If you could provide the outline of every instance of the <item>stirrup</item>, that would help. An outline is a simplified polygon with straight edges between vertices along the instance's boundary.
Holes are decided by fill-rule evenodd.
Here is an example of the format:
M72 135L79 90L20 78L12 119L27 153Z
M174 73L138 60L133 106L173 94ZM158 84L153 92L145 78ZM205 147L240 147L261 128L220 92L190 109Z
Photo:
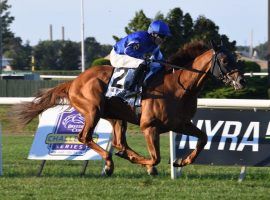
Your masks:
M122 98L124 98L126 94L126 91L124 90L122 91L118 94L115 96Z
M129 97L137 96L135 95L142 93L139 91L127 91L124 97L127 98L131 98Z

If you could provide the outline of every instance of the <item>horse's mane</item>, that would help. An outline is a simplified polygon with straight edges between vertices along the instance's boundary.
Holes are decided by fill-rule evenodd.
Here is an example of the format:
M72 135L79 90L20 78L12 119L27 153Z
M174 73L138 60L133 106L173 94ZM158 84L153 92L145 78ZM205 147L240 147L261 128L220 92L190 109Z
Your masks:
M177 52L170 56L169 55L168 62L171 64L177 65L183 67L187 67L192 63L194 59L208 50L209 50L209 47L202 41L194 41L189 43L188 43L179 48Z

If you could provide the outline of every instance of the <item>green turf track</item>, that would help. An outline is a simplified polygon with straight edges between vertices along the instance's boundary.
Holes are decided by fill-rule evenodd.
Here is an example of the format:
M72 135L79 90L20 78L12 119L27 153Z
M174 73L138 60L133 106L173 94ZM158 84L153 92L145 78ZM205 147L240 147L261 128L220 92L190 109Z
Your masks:
M170 166L168 165L169 153L169 139L168 135L161 135L161 146L162 162L158 165L159 175L156 177L151 177L147 175L144 168L114 156L115 166L115 171L112 177L100 177L102 161L90 161L84 178L79 176L83 161L48 161L40 178L35 176L39 167L40 161L27 160L27 156L34 136L26 135L3 135L3 148L4 174L0 179L0 200L19 199L78 199L82 200L87 199L123 199L127 200L132 199L226 199L270 199L270 168L247 168L247 176L243 183L237 183L238 176L240 171L240 167L197 166L193 165L184 168L183 176L176 180L170 180ZM128 139L129 145L142 154L147 155L143 136L140 134L129 134Z

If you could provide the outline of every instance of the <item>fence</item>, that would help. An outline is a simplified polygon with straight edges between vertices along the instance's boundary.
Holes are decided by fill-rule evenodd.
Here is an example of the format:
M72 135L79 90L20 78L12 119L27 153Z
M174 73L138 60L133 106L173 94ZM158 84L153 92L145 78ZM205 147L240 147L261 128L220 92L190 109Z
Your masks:
M73 79L77 77L78 76L71 76L51 75L40 75L40 78L45 80L12 80L13 79L5 80L0 80L0 97L30 97L37 93L39 89L46 88L50 88L55 86L58 84L67 80ZM257 73L249 72L251 73L246 73L243 75L252 77L257 76L266 76L269 74L266 72L255 72ZM58 80L46 80L47 79L60 79Z
M3 174L3 168L2 165L3 167L2 158L2 132L1 121L0 123L0 176L4 175Z
M53 87L62 82L64 81L62 80L49 80L51 81L45 80L0 80L0 97L30 97L37 93L39 89L44 88L49 88Z
M198 110L195 117L193 118L193 122L208 135L208 142L200 156L194 163L201 164L234 165L241 165L242 167L239 179L240 182L244 179L245 175L246 166L270 166L269 156L270 122L268 117L270 108L270 100L231 99L199 99L198 104ZM195 138L170 132L170 156L173 161L176 157L180 158L188 152L195 148L197 141ZM181 174L181 168L177 169L173 167L173 163L171 161L171 178L174 179Z

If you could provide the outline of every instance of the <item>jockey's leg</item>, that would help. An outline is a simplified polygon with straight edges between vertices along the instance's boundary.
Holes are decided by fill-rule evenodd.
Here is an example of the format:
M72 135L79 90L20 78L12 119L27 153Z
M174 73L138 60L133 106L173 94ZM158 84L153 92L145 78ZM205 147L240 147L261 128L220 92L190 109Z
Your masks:
M126 85L127 92L125 96L125 97L129 97L137 94L139 92L136 89L140 88L142 85L143 81L145 78L147 71L147 65L143 64L140 64L135 70L133 75L130 81L129 80L129 84Z
M163 67L162 66L158 64L156 65L152 63L150 65L150 71L145 78L143 84L144 87L147 87L152 80L155 75L156 74L160 71L161 71Z

